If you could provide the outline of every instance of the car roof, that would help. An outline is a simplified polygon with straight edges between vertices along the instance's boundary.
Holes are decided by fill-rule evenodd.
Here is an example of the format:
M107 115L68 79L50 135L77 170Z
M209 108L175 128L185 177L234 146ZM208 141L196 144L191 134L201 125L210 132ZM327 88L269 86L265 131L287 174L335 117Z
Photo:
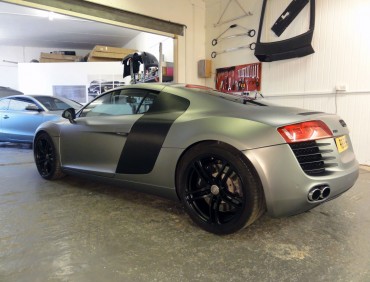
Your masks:
M13 95L21 95L24 94L20 91L13 89L9 87L0 86L0 98L7 97Z
M1 99L16 98L22 98L29 97L34 98L34 95L8 95L10 96L2 97Z

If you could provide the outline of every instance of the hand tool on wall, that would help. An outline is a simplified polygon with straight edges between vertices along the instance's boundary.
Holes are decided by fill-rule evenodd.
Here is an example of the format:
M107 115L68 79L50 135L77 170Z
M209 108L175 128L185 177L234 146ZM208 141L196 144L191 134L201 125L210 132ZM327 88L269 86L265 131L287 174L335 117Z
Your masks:
M216 58L217 55L230 52L239 50L246 49L254 50L256 45L256 43L254 42L250 44L249 45L237 47L231 48L226 49L222 51L216 52L215 51L211 53L211 57L214 58Z
M255 36L256 32L254 29L249 29L239 25L235 24L234 24L229 27L216 38L212 40L212 45L215 46L219 41L232 38L244 36L248 36L251 37ZM236 34L223 37L220 37L224 34L229 30L235 28L238 27L246 31L243 33Z

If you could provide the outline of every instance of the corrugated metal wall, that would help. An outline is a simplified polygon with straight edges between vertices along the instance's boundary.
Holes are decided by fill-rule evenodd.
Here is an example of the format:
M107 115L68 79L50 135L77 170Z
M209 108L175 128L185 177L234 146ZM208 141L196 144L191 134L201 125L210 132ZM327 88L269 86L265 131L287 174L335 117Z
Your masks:
M357 157L361 164L370 165L370 30L370 0L316 0L316 19L313 43L315 54L302 58L262 64L262 92L269 100L289 106L293 106L339 114L347 123L351 132L351 136ZM215 59L214 67L223 67L235 64L251 63L258 61L247 50L238 52L227 53ZM229 0L207 1L207 39L218 33L212 25ZM274 39L269 29L291 0L275 0L270 2L275 6L271 8L271 16L267 18L271 21L264 28L265 32L263 38L270 40ZM307 20L308 11L308 6L294 22L294 26L290 27L283 33L286 35L293 34L305 29ZM245 24L251 25L257 28L261 9L262 1L247 1L246 8L249 2L250 8L254 8L254 15L248 19L244 19ZM346 86L346 92L339 92L334 89L340 85ZM207 84L213 86L214 82L208 79ZM245 40L233 44L242 44ZM239 12L234 5L235 13ZM210 16L208 11L213 11Z

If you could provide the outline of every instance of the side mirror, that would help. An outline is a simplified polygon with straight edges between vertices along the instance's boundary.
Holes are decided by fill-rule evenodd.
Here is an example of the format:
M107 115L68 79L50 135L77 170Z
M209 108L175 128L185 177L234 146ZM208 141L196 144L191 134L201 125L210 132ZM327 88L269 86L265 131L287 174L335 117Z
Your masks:
M37 105L33 104L28 104L25 109L25 110L32 111L38 111L40 112L41 110Z
M75 109L73 108L69 108L65 110L64 110L62 114L62 117L68 119L72 124L75 123L76 113L75 114Z

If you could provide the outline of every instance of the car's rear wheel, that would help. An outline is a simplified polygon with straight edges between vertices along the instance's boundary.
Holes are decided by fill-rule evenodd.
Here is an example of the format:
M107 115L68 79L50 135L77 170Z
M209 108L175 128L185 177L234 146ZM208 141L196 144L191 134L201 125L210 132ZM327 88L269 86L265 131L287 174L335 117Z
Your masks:
M253 223L263 212L265 208L263 192L259 179L254 169L250 163L240 152L228 145L221 143L213 142L215 143L201 143L191 148L182 158L179 163L177 171L177 187L179 195L187 213L198 225L207 231L217 234L230 234L244 227Z
M37 169L40 175L44 178L49 180L53 180L58 179L64 176L64 174L61 169L61 166L59 156L54 144L51 138L48 134L44 132L37 135L35 139L34 146L34 157Z

